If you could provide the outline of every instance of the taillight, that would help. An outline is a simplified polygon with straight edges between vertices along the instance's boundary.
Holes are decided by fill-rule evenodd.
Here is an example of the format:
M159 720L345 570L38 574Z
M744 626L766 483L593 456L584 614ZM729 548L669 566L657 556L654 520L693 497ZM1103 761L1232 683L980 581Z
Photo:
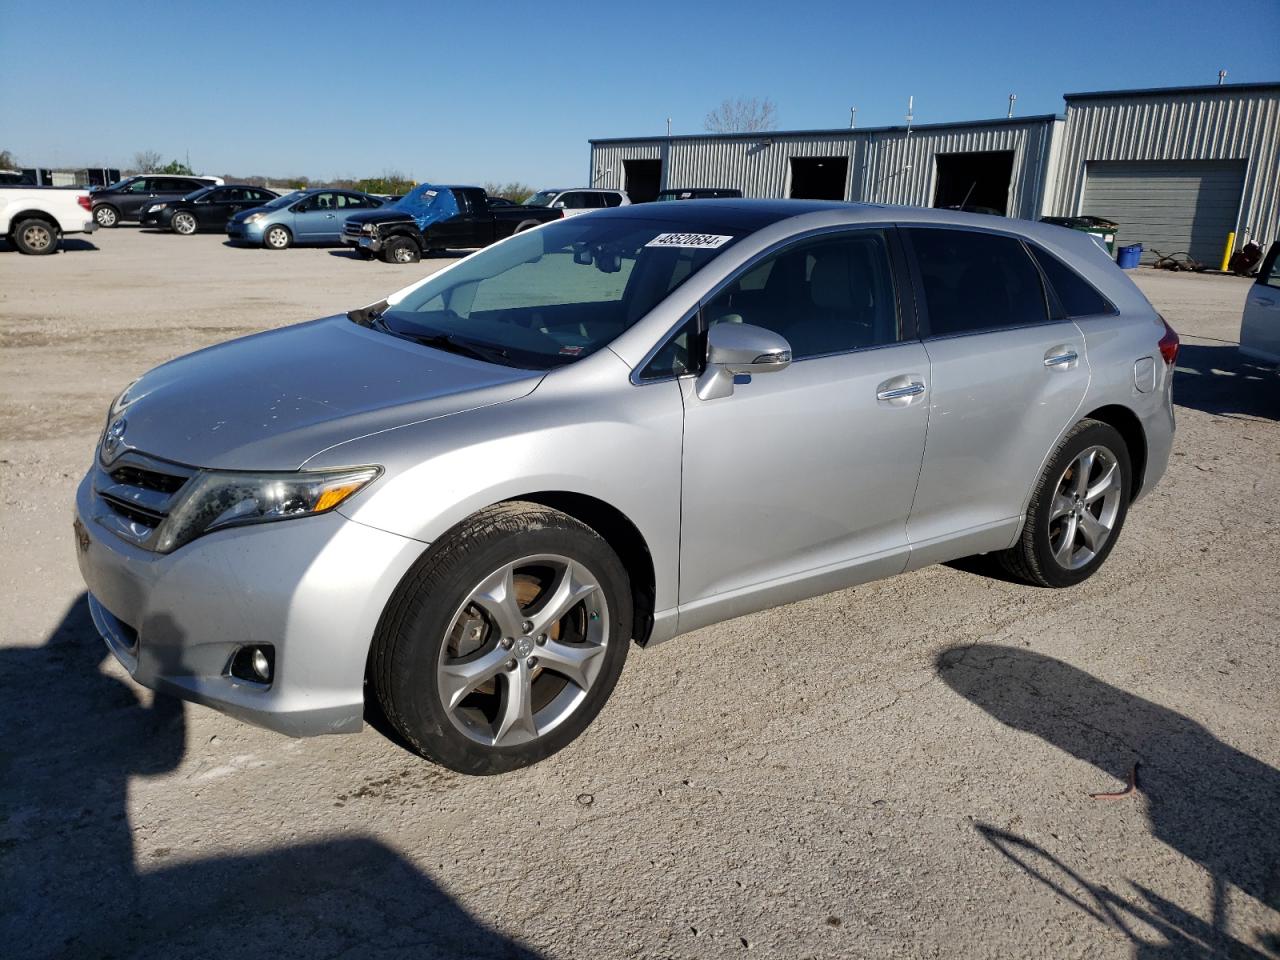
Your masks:
M1160 319L1166 331L1158 343L1158 348L1167 366L1172 367L1175 363L1180 345L1180 340L1178 334L1161 315Z
M92 205L90 196L86 194L84 195L78 195L77 200L78 204L86 211L91 211Z

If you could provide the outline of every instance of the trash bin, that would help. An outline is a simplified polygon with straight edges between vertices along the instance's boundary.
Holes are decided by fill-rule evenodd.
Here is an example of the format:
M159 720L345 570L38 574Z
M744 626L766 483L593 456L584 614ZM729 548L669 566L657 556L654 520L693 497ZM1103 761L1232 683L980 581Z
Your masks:
M1120 247L1116 258L1119 266L1123 269L1133 269L1139 266L1140 258L1143 248L1142 243L1138 243Z
M1096 237L1104 244L1111 255L1116 255L1116 236L1119 224L1100 217L1086 215L1074 217L1042 217L1041 222L1053 224L1088 233Z

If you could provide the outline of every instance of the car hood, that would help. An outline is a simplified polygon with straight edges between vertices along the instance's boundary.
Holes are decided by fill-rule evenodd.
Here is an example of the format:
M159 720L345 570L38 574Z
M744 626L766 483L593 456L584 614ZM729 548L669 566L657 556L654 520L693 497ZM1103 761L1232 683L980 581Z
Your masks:
M154 368L127 390L111 424L124 420L121 449L134 449L161 458L197 467L250 470L288 470L301 468L309 458L336 444L383 430L517 399L530 393L544 374L492 364L440 351L357 325L342 315L254 335L202 350Z
M357 212L350 215L346 218L346 223L351 224L377 223L377 224L397 222L415 222L415 218L410 214L401 210L385 207L371 210Z

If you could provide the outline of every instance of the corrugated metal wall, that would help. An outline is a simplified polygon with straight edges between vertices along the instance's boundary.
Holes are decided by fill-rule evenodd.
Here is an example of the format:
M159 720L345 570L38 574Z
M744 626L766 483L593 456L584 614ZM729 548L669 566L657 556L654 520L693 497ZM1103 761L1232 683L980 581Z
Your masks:
M871 132L866 145L861 185L855 198L870 202L924 206L932 205L936 180L935 156L941 154L1000 151L1013 151L1014 157L1013 174L1009 190L1008 211L1010 216L1034 219L1040 215L1042 188L1047 173L1053 129L1059 122L1041 120L1026 123L916 130L908 137L905 131Z
M593 144L591 167L594 185L624 189L623 159L663 159L663 187L737 187L748 197L775 198L789 196L791 157L842 157L848 160L845 199L929 206L933 198L936 154L987 151L1014 151L1014 173L1008 207L1013 216L1037 217L1049 163L1052 130L1060 122L1041 118L1020 123L996 121L990 125L936 126L916 127L909 136L904 128L818 132L801 134L766 134L737 137L684 137Z
M1235 90L1228 87L1197 91L1154 92L1122 97L1070 97L1051 206L1068 215L1078 213L1084 192L1088 160L1154 161L1171 160L1248 160L1237 230L1247 231L1255 238L1274 240L1280 233L1280 90Z

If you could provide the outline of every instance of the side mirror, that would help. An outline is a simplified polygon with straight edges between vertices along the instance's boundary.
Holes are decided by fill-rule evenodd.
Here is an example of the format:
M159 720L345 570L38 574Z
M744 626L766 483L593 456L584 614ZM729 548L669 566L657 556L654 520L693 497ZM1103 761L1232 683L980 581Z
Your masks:
M708 333L708 350L706 370L697 380L697 394L701 400L711 400L731 396L734 391L735 376L777 372L790 365L792 358L790 345L780 334L764 328L743 323L720 323L711 327Z

